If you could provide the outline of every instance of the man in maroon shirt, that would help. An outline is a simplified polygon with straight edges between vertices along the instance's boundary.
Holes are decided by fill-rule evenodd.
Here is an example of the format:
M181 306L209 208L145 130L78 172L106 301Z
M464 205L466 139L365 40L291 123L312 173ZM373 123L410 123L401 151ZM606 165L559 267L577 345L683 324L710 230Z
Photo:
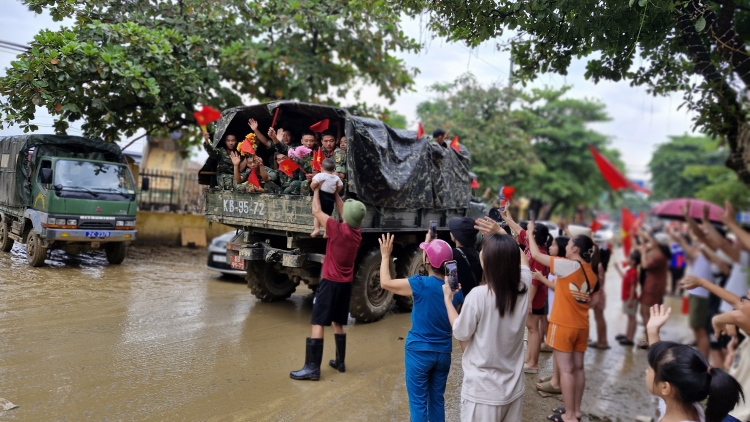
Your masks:
M355 262L361 239L360 227L365 216L366 209L362 202L349 199L344 203L336 193L336 206L340 215L344 217L344 222L338 222L323 212L321 208L319 187L313 192L312 213L324 228L328 238L321 279L315 294L311 319L312 329L311 337L306 339L306 354L305 365L301 370L290 372L290 378L298 380L319 380L323 351L323 327L333 325L336 345L336 358L330 361L329 365L340 372L345 372L344 358L345 358L346 336L343 326L348 323L349 306Z

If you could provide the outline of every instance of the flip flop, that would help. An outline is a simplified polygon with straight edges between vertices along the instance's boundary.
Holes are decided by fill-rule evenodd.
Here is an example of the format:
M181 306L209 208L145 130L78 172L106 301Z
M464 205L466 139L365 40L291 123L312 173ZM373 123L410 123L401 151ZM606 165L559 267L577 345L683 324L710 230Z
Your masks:
M539 380L541 382L546 382L551 380L552 378L551 374L550 376L548 376L540 377Z
M588 347L600 350L606 350L611 348L609 345L605 346L599 346L596 341L593 341L593 340L588 343Z
M556 414L564 414L565 412L565 408L563 407L552 408L552 412Z
M537 390L552 394L562 394L562 392L560 388L555 388L552 386L550 381L547 381L540 384L536 384Z
M619 341L619 344L623 346L632 346L636 344L632 341L627 339L623 339Z
M562 418L561 414L555 414L549 415L547 417L548 420L555 422L564 422L563 418Z
M616 340L620 341L627 338L626 337L626 336L622 334L617 334L615 337Z
M530 368L528 365L524 364L524 368L523 369L525 374L538 374L539 370L538 368L536 369Z

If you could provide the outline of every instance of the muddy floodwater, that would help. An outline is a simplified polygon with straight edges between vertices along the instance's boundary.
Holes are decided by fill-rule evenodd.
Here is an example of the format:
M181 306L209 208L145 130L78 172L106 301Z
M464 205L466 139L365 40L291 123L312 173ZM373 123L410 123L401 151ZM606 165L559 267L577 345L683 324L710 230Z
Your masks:
M335 353L332 331L327 331L321 382L291 381L288 372L302 367L312 304L311 290L301 286L291 299L275 304L259 303L241 280L225 278L205 269L206 252L199 250L133 247L122 266L108 266L103 255L92 254L75 260L55 252L43 268L28 268L23 250L17 246L11 254L0 253L0 396L20 407L0 413L0 421L139 421L143 420L238 421L407 421L409 417L403 366L403 341L411 325L409 313L391 313L377 323L349 325L346 374L339 374L325 364ZM586 355L587 385L582 408L590 420L633 421L637 415L653 415L656 407L645 388L646 351L620 347L612 340L608 351L589 350ZM524 399L524 421L543 421L551 408L563 405L556 397L542 398L532 386L538 376L526 375L527 387ZM461 372L460 349L455 343L452 369L446 395L447 420L459 420ZM612 270L607 284L610 337L624 330L619 293L619 278ZM679 302L671 300L673 320L664 328L664 339L683 341L689 338L686 319L679 314ZM542 354L541 372L546 375L551 368L550 354Z

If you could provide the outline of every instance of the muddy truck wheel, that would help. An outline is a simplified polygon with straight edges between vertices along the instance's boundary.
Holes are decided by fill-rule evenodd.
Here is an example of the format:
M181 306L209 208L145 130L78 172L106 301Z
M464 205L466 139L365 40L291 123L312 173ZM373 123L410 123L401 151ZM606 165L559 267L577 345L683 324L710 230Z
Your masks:
M295 292L297 285L285 274L278 272L274 264L263 262L251 262L248 267L246 279L253 295L263 302L274 302L284 300L288 298Z
M116 265L120 264L124 261L126 254L126 245L123 243L111 243L104 246L107 261L111 264Z
M26 245L27 249L27 259L30 266L35 267L40 267L44 265L45 260L47 256L47 249L44 245L39 235L32 231L29 235Z
M10 252L14 244L14 240L8 237L9 227L5 222L0 222L0 249L4 252Z
M423 271L422 258L422 250L416 245L409 245L401 250L397 255L396 266L396 276L399 278L408 278ZM403 311L411 311L413 307L413 296L406 296L394 295L396 305Z
M381 288L379 275L381 260L381 254L379 248L375 247L362 255L356 264L355 268L350 305L350 313L358 322L372 322L381 319L389 309L393 302L393 293ZM395 275L395 270L391 264L391 275Z

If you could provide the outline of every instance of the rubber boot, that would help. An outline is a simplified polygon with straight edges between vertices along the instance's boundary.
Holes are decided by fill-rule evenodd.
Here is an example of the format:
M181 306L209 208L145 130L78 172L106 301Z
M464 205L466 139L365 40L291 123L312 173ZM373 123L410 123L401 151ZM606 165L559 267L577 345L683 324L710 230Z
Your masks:
M339 372L344 373L346 370L344 359L345 361L346 345L346 334L335 334L336 354L336 359L330 360L329 365L333 368L338 370Z
M296 380L312 380L316 381L320 379L320 366L322 361L323 351L323 339L306 338L306 354L304 367L300 370L291 372L290 377Z

